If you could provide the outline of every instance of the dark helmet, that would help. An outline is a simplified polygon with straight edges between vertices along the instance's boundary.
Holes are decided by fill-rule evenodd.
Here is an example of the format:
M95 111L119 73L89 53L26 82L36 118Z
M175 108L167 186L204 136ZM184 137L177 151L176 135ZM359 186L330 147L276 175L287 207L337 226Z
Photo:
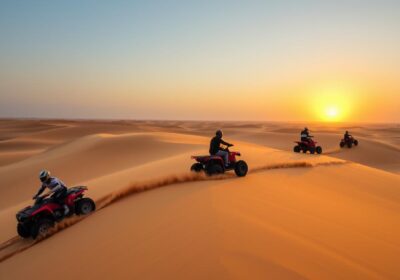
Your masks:
M308 127L305 127L304 130L307 131L309 130Z
M350 133L346 130L346 132L344 133L348 134Z
M44 182L48 180L50 176L50 172L46 170L42 170L39 174L39 178L41 182Z
M216 132L216 136L221 137L223 136L223 134L222 130L217 130Z

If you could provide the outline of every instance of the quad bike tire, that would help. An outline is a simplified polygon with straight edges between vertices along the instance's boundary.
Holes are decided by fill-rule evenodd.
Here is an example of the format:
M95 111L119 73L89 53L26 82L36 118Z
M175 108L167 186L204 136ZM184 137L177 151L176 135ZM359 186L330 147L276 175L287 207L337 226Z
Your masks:
M348 148L352 148L352 142L348 142L347 145Z
M48 218L40 218L31 226L30 233L31 237L34 239L36 239L38 237L46 237L49 233L50 229L54 226L54 221Z
M357 146L358 146L358 140L354 140L354 145Z
M246 175L248 171L248 166L246 162L242 160L239 160L236 164L234 169L235 173L238 177L242 177L246 176Z
M210 176L224 173L223 167L221 165L214 163L209 164L206 168L206 172L208 176L209 175Z
M314 147L310 147L309 150L311 154L315 154L316 148Z
M75 205L75 213L78 215L86 215L96 210L96 206L93 200L89 198L85 197L87 198L83 198L77 201Z
M317 145L316 150L317 154L321 154L322 152L322 147L318 146Z
M340 142L340 146L342 149L345 145L345 143L344 142Z
M301 149L302 148L298 145L296 145L295 147L294 145L293 151L296 153L300 153Z
M193 172L197 172L196 173L203 171L203 165L200 163L195 163L191 166L190 170Z
M17 228L17 232L19 236L23 238L27 238L31 237L31 235L30 228L28 226L21 223L18 223Z

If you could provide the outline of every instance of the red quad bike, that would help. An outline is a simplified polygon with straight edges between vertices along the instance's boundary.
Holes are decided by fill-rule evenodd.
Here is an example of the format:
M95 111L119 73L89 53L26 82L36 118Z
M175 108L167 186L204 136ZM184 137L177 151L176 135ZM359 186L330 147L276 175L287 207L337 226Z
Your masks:
M342 148L346 146L349 148L352 148L353 145L358 146L358 140L354 139L353 137L349 137L347 140L343 139L341 139L340 143L340 147Z
M18 234L23 238L27 238L31 237L35 239L39 236L46 236L51 228L55 225L56 222L59 222L65 218L63 206L54 202L52 198L48 198L49 194L45 194L45 195L37 197L33 206L28 206L17 213L16 216L18 222L17 229ZM84 186L76 186L68 189L64 203L69 207L70 211L67 216L70 216L74 214L79 215L85 215L95 210L95 204L93 200L84 196L84 192L88 189Z
M242 160L237 161L235 156L241 156L240 152L230 152L228 148L223 149L229 153L229 159L230 165L226 168L222 157L214 155L196 156L192 156L192 159L196 159L194 160L198 161L191 166L191 171L196 172L200 172L205 171L207 175L212 176L210 175L222 174L227 171L234 170L235 174L239 177L245 177L248 171L248 166L246 162Z
M295 141L297 144L293 149L294 152L298 153L302 151L303 153L307 153L308 150L311 154L315 154L315 151L317 154L321 154L322 152L322 147L315 145L318 143L311 139L312 136L311 135L309 140L310 141Z

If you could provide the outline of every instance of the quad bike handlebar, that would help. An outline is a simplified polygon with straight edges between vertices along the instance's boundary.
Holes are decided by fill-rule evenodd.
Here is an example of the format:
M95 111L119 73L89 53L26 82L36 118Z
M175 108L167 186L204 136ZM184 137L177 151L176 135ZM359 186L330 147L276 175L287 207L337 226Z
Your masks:
M229 147L235 146L232 144L228 145L225 146L227 147L222 149L222 150L227 152L231 152L229 150Z
M46 194L39 196L41 195L35 195L33 198L33 200L39 201L51 195L49 194L51 193L46 193Z

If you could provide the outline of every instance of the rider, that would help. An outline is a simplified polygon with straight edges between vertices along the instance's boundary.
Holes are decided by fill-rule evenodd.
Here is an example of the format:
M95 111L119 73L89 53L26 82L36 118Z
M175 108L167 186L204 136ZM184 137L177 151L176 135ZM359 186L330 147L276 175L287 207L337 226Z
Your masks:
M39 175L39 178L42 183L42 184L37 194L32 198L35 199L41 194L45 191L46 188L48 188L52 194L52 197L53 201L61 205L63 205L64 209L64 215L67 215L69 212L69 208L68 206L64 204L63 200L66 196L67 192L67 188L65 184L59 179L55 177L50 177L50 172L46 170L42 170Z
M311 136L310 136L309 131L307 127L306 126L302 132L301 130L301 141L304 142L302 141L306 142L310 142L310 137L313 137Z
M352 135L349 134L349 131L346 131L344 135L344 139L346 142L350 140L352 136Z
M229 143L228 143L223 140L222 138L223 134L221 130L217 130L216 132L216 136L212 138L211 142L210 143L210 147L209 151L211 155L214 155L222 157L224 159L225 165L227 168L229 165L229 153L226 151L221 149L220 145L222 144L227 146L229 147L234 145Z

